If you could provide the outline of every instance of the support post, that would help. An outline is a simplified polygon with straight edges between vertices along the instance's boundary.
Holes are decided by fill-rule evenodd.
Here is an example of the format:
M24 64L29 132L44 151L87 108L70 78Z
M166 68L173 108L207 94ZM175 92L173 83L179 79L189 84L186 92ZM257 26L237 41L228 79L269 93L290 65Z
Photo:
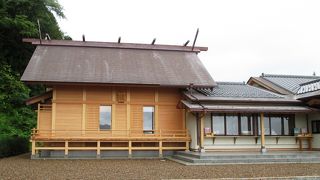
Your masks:
M86 122L86 90L87 89L83 88L83 97L82 112L82 124L81 129L82 127L82 133L80 134L85 135L85 131L86 127L85 128Z
M204 119L205 115L203 114L199 115L201 116L200 119L200 152L205 152L204 147Z
M64 148L65 152L64 157L67 158L68 156L68 141L65 141L65 150Z
M40 125L40 103L38 103L37 112L37 129L39 129Z
M159 141L159 157L162 158L163 156L162 142L163 141Z
M157 90L155 90L155 100L154 98L155 103L154 110L155 110L154 117L154 128L156 131L159 130L159 123L158 118L159 120L158 116L159 118L159 108L158 104L159 100L159 91Z
M35 158L36 151L35 148L36 145L35 140L32 140L32 154L31 158Z
M265 146L265 135L264 120L264 113L260 113L260 122L261 138L261 151L262 153L266 153L267 151L267 150Z
M186 147L185 151L188 152L190 151L189 142L190 141L186 141Z
M97 143L97 159L100 159L101 155L100 157L101 151L100 146L101 148L100 140L98 140Z
M128 157L131 158L132 158L132 141L129 141L128 144Z
M52 136L56 135L55 134L55 128L56 112L56 95L57 91L56 93L57 90L55 86L53 89L53 93L52 102L53 100L52 107L52 112L51 110L52 114L51 123Z

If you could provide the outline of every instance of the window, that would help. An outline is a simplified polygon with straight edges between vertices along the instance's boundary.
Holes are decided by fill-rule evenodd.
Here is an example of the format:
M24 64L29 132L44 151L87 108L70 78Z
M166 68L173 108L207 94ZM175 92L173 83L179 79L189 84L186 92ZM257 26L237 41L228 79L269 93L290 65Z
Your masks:
M143 127L144 133L153 133L154 125L154 107L143 107Z
M253 119L251 115L241 115L240 118L240 124L241 124L240 128L241 128L240 132L242 132L239 134L244 135L253 135Z
M212 114L212 129L215 135L261 135L260 126L260 114L240 114L236 115L232 114ZM293 135L293 130L295 126L294 123L294 115L264 115L264 121L265 135L273 135L278 136L289 135ZM318 124L318 129L320 134L320 128Z
M269 115L264 117L265 135L273 135L277 136L286 135L293 135L294 123L294 115ZM259 135L261 134L260 129L260 116L258 119L258 123Z
M312 133L320 133L320 120L313 120L312 123Z
M213 115L212 118L212 128L215 135L225 135L225 120L224 115Z
M270 117L271 125L271 135L282 135L282 118L277 116L273 117Z
M111 106L100 106L100 130L110 130L111 128Z
M226 134L229 135L237 135L239 134L238 123L238 116L236 115L229 115L227 116L226 117Z

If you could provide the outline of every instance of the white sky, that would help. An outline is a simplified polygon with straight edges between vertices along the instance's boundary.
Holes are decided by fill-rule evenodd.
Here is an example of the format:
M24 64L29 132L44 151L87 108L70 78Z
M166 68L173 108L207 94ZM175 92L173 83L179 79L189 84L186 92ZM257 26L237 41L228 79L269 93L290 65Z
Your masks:
M80 40L83 33L88 41L109 41L114 42L121 36L122 42L137 43L151 43L153 38L157 38L156 44L174 44L181 45L189 39L191 45L197 28L201 28L196 45L209 47L208 52L202 52L198 55L215 81L247 81L250 76L258 76L262 73L275 74L288 74L311 75L315 72L320 76L320 1L302 0L213 0L110 0L83 0L79 1L65 0L58 0L64 9L67 20L58 20L62 30L76 40Z

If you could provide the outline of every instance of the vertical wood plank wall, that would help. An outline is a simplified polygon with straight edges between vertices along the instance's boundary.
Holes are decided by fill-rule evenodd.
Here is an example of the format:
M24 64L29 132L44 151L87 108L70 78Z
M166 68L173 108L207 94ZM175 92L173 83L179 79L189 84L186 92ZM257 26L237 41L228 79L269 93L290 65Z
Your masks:
M40 123L39 124L40 129L70 130L82 130L82 136L83 134L83 130L99 130L99 105L108 105L112 106L112 130L143 130L143 106L155 106L154 129L157 130L161 129L176 130L185 129L184 115L184 111L180 109L177 109L177 105L181 98L181 94L178 89L170 88L122 87L102 87L56 86L53 92L54 94L52 102L52 114L47 112L42 112L39 119ZM119 92L125 97L124 102L119 102L118 97ZM90 132L85 131L88 136Z

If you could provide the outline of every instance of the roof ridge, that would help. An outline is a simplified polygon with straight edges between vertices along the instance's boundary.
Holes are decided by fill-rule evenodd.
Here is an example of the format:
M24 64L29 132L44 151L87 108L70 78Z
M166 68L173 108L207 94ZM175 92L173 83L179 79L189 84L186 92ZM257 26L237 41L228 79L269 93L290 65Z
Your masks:
M206 51L209 49L206 47L202 47L196 46L194 47L190 46L178 45L156 44L133 43L124 43L112 42L94 41L90 41L68 40L47 40L31 39L25 38L24 37L23 42L30 43L34 45L54 46L58 46L79 47L83 47L104 48L109 48L128 49L149 50L174 51L189 52L193 52L197 53L202 51Z
M246 85L246 83L244 82L238 82L224 81L216 81L217 85Z
M306 75L293 75L277 74L264 74L264 73L259 77L278 77L293 78L320 78L320 76Z
M300 87L308 84L315 83L320 81L320 78L313 80L303 83L299 84Z

